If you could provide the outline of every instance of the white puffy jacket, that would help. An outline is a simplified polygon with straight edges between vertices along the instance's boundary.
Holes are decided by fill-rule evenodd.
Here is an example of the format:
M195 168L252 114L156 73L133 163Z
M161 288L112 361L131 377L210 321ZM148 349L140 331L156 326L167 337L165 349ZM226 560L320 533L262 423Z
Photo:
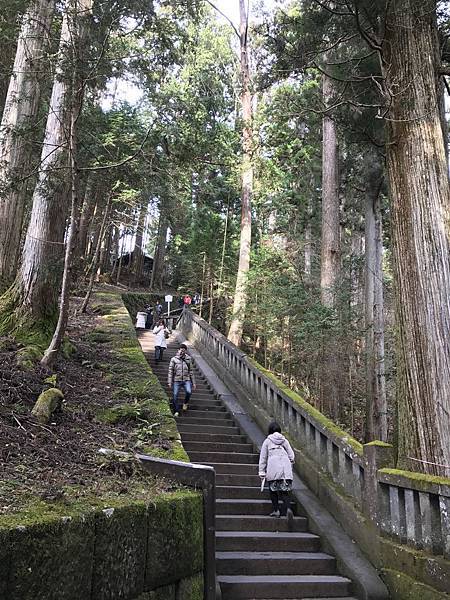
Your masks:
M259 461L259 475L268 481L293 479L292 463L294 462L295 456L291 446L284 436L280 432L275 432L267 437L262 446Z

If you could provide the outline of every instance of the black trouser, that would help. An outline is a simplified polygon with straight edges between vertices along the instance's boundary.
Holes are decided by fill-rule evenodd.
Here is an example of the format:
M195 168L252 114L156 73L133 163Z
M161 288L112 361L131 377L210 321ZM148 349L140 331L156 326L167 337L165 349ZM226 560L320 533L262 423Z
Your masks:
M274 491L270 490L270 498L273 506L273 510L278 512L279 508L279 499L282 503L281 515L286 516L290 503L290 496L289 492L285 491Z

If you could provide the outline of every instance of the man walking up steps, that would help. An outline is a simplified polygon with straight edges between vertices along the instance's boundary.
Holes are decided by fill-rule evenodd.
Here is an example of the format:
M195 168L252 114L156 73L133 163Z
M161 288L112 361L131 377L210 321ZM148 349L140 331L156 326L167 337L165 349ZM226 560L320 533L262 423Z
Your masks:
M179 414L178 393L183 386L185 393L185 397L183 405L183 411L187 411L192 391L196 389L195 376L192 367L192 362L190 357L187 353L187 345L181 344L178 353L170 360L168 375L168 386L173 392L172 399L174 416L178 418Z

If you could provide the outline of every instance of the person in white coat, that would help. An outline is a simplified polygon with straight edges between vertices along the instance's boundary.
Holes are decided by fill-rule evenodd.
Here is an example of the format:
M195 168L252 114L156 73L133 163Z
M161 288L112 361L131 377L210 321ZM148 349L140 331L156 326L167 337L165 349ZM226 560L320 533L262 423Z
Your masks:
M287 440L281 433L281 428L278 423L272 422L269 426L268 431L268 435L263 444L261 450L259 462L259 475L261 479L265 479L268 483L273 509L269 516L280 517L280 514L287 517L290 527L292 524L293 518L293 514L290 508L290 492L292 488L293 475L292 466L295 456L291 446ZM282 504L281 511L279 503L281 499Z
M167 346L166 338L169 337L170 333L165 324L164 319L160 319L156 326L153 329L153 333L155 336L155 363L162 361L163 357L163 353Z

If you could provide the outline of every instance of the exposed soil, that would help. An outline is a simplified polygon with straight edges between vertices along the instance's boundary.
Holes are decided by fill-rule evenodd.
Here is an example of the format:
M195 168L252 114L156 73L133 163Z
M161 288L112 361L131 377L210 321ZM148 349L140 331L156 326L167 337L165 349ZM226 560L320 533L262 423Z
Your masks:
M68 332L69 339L76 351L68 358L60 358L51 372L37 364L33 370L25 371L17 367L16 354L20 348L9 340L0 337L0 515L15 513L37 497L50 502L110 493L119 494L128 493L136 481L146 480L146 488L167 489L168 482L149 480L134 461L109 460L98 453L99 449L103 447L128 451L133 449L136 439L136 425L132 420L113 425L99 421L96 416L102 408L109 408L113 405L111 383L105 379L100 365L108 361L107 349L86 339L86 334L94 329L98 316L92 314L72 316ZM49 425L41 425L31 416L31 411L40 393L49 386L43 381L53 373L57 373L57 386L64 392L65 400L62 408Z

